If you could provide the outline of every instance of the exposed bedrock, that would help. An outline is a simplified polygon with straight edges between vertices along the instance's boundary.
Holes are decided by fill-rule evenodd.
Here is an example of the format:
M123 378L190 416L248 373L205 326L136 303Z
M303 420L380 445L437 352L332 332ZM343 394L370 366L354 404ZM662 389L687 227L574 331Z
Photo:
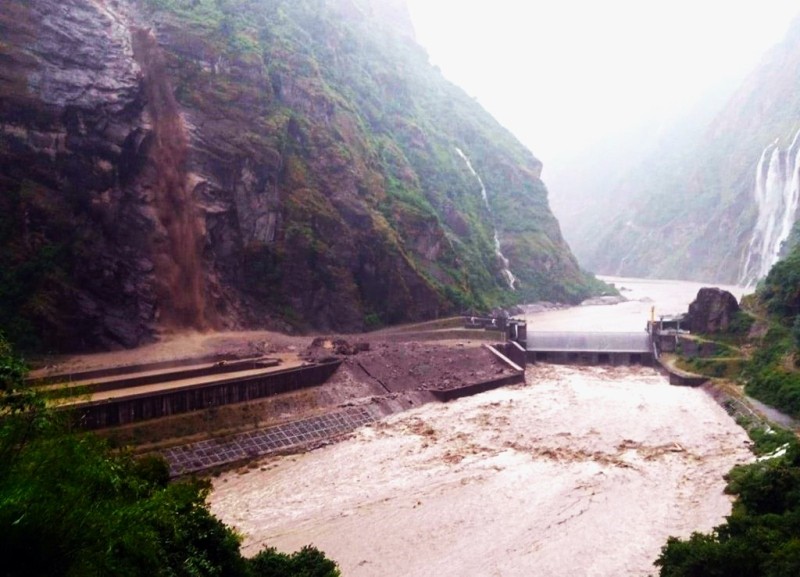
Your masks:
M63 351L137 346L167 331L261 327L350 331L524 300L580 300L592 293L591 282L578 268L549 209L539 162L461 90L446 82L415 43L409 26L394 27L386 19L405 12L400 2L366 11L345 0L330 1L320 11L308 1L251 4L252 19L239 18L245 0L224 3L140 0L6 0L0 13L0 190L0 326L12 339L45 349ZM485 182L494 215L489 214L476 181L454 150L463 149ZM517 291L510 291L503 270L514 270Z

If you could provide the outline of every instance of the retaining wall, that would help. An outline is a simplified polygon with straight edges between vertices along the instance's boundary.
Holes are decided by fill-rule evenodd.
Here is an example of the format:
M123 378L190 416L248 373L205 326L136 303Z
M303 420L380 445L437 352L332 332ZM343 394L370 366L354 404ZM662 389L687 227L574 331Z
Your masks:
M411 331L379 335L382 340L393 342L429 341L450 340L468 340L491 341L501 341L505 339L505 333L501 331L496 331L480 329L460 329L447 329L427 331L411 332Z
M71 413L80 428L95 429L122 425L230 404L239 403L323 384L336 370L342 361L327 363L272 372L220 383L203 384L158 392L152 392L100 401L92 401L62 409Z
M276 359L264 359L254 360L250 359L183 369L176 367L172 367L164 372L156 372L145 374L137 374L127 377L123 375L113 375L113 380L101 380L97 382L89 382L85 379L81 380L88 383L76 387L65 384L64 388L58 387L48 392L55 396L66 396L74 394L75 388L87 394L144 386L199 377L218 375L222 378L227 373L273 367L279 365L280 361Z
M515 341L509 341L505 343L493 345L495 346L493 347L501 352L514 363L523 369L526 367L528 360L528 353L520 344Z
M484 345L498 360L509 368L514 371L514 374L489 380L471 384L456 388L440 390L430 390L431 394L438 400L442 402L447 402L456 399L474 395L505 386L525 383L525 361L520 365L516 363L505 354L506 345ZM514 349L511 349L513 354Z
M705 376L686 373L678 371L670 367L662 365L664 369L668 374L670 384L681 386L690 386L694 387L702 385L708 382L709 378Z
M696 357L705 358L712 357L717 354L719 347L716 343L708 341L700 341L684 337L678 337L678 345L681 356L692 358Z
M47 385L106 378L147 371L159 371L207 363L228 362L245 362L252 359L243 359L231 354L214 354L199 357L131 365L118 366L56 374L48 374L44 371L35 371L25 380L35 386Z
M434 390L430 391L436 399L442 402L446 402L461 398L478 394L509 385L525 383L525 373L518 373L516 374L492 380L472 384L457 388L442 390Z

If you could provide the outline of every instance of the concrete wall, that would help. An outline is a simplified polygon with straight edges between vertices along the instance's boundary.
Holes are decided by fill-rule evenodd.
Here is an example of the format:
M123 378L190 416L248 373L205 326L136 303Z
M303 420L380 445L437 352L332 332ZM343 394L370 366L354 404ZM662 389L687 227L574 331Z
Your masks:
M341 361L273 372L223 383L213 383L101 401L92 401L76 406L63 409L72 414L78 427L89 429L95 429L122 425L230 404L244 402L323 384L337 370Z
M679 351L682 356L693 358L697 357L704 358L713 357L718 351L717 343L705 341L699 341L683 337L679 337L678 342Z
M460 398L478 394L501 387L516 384L521 384L525 382L525 375L523 372L489 381L481 382L453 389L441 390L442 391L434 390L430 391L437 400L445 402Z
M655 362L653 354L649 353L607 352L583 352L561 351L527 351L529 363L542 362L556 364L625 366L631 365L654 366Z
M524 369L527 363L528 359L527 351L518 343L514 341L509 341L505 343L493 345L495 348L517 365Z
M109 381L89 382L78 387L82 394L90 394L163 383L167 382L206 376L219 375L221 379L226 373L273 367L281 363L276 359L264 359L256 360L248 359L184 369L169 366L169 372L161 372L153 374L138 374L128 377L123 373L116 375L112 375L113 379ZM54 396L67 396L75 394L75 388L65 381L65 386L48 392Z
M669 381L671 385L684 386L690 386L694 387L702 385L708 382L710 378L703 376L678 373L668 369L667 370L669 377Z
M96 379L100 379L148 371L159 371L208 363L254 361L258 359L239 359L236 355L226 354L214 354L191 358L130 365L126 365L66 373L49 374L45 371L34 371L25 381L34 386L51 385Z
M421 331L419 332L402 332L379 335L382 340L396 342L455 340L496 341L501 341L505 339L505 333L501 331L495 331L480 329L453 329L451 330Z
M664 352L671 353L676 351L677 343L677 337L672 334L656 334L654 338L658 348L659 352Z

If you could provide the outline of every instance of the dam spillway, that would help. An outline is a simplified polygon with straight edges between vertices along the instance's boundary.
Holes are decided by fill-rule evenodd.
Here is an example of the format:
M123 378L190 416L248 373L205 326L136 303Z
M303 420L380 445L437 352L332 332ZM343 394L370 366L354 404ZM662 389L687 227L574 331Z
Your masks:
M546 362L564 364L594 365L598 364L621 365L628 365L632 364L652 366L655 361L650 335L646 332L627 332L623 333L605 332L548 332L528 331L526 344L528 360L532 362Z
M629 332L623 333L601 332L543 332L529 331L527 335L528 350L543 351L584 352L588 351L617 352L636 352L645 353L651 351L650 336L647 332Z

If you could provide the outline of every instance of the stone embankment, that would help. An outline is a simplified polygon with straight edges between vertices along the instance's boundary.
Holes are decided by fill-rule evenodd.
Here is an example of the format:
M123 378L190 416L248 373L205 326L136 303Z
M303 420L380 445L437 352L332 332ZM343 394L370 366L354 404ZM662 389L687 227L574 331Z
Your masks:
M195 473L209 469L229 467L251 459L277 453L294 452L338 439L364 425L390 415L430 402L445 402L508 385L522 383L525 379L524 367L517 365L496 349L486 345L480 347L460 346L445 346L428 343L371 342L368 346L345 346L345 341L317 339L305 353L306 357L328 359L335 349L350 353L340 357L342 364L329 381L310 392L319 399L316 414L294 415L290 421L249 431L168 448L161 452L169 463L172 476Z
M353 407L276 426L232 436L224 439L212 439L166 449L162 453L170 465L170 473L174 476L190 474L225 466L270 454L295 451L326 442L351 432L384 416L373 407Z
M236 464L245 460L277 452L293 452L341 437L366 423L430 402L441 402L524 381L524 367L517 364L481 340L468 340L471 331L461 331L461 340L446 344L417 341L420 331L459 330L446 324L389 332L351 343L342 338L288 339L271 334L244 334L236 343L224 341L176 348L172 342L153 350L144 350L135 363L129 355L110 355L104 364L99 358L66 363L35 374L39 384L63 410L79 414L83 427L96 428L115 443L140 445L141 451L160 452L169 460L172 475L183 475ZM163 359L163 348L180 350L180 356ZM230 356L248 356L255 352L267 355L238 361ZM257 336L274 341L250 341ZM160 354L152 359L146 353ZM224 361L217 356L226 352Z

